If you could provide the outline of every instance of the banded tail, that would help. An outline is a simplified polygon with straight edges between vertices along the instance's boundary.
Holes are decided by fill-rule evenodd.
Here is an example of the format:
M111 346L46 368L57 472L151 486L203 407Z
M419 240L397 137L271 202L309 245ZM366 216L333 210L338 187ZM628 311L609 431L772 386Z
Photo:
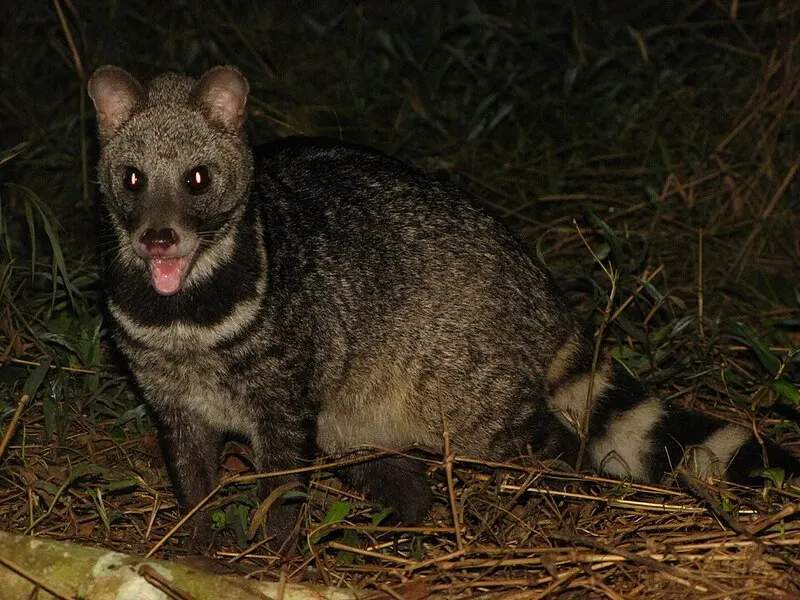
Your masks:
M561 345L550 365L547 375L550 407L560 420L574 431L583 423L589 393L592 407L586 445L586 457L594 470L616 477L656 483L681 466L699 478L717 477L740 483L753 483L752 473L766 467L781 467L787 478L800 477L800 461L786 450L766 439L762 443L746 428L686 409L648 394L643 386L610 357L602 356L592 378L591 371L593 349L586 339L574 336Z

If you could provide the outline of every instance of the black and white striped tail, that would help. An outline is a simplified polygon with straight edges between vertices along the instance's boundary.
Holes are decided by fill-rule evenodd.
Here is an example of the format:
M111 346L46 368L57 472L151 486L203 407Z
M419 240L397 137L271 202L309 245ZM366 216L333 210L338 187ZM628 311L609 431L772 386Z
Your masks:
M555 356L548 373L551 408L564 423L575 429L583 420L589 395L592 408L586 445L587 455L593 468L608 475L640 481L657 482L681 466L700 478L720 478L743 483L754 483L753 474L766 467L781 467L787 478L800 476L800 461L786 450L767 440L762 445L748 429L679 407L647 394L643 386L622 367L609 358L603 358L591 376L592 348L576 336L562 345Z

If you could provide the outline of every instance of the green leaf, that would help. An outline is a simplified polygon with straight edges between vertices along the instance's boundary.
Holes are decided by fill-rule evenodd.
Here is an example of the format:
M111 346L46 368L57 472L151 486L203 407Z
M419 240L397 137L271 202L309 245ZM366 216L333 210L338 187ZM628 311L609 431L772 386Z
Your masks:
M32 209L30 202L25 202L24 207L25 217L28 227L28 231L31 241L31 281L33 282L35 274L36 254L36 246L37 248L36 237L35 222Z
M52 395L50 394L44 394L42 400L42 409L44 420L46 438L50 439L53 435L57 421L58 413L56 403Z
M683 299L679 298L678 296L670 295L668 298L670 302L676 306L682 311L687 310L687 306Z
M227 526L232 529L236 537L237 543L240 547L245 547L248 545L249 515L249 508L245 504L239 503L228 505L225 509L225 515Z
M725 368L722 372L723 377L724 381L731 384L738 389L742 389L746 387L745 383L737 372L729 368Z
M0 422L5 421L5 419L12 415L16 411L15 407L8 403L4 401L0 401Z
M623 255L620 242L618 237L611 227L595 213L590 211L589 215L592 225L603 232L603 236L609 246L611 260L618 268L621 264ZM597 257L600 257L599 252Z
M780 360L773 354L768 345L762 341L751 327L739 322L730 322L728 325L732 337L750 348L755 354L761 364L768 372L774 376L778 373L781 365Z
M322 521L325 524L336 523L344 520L349 515L351 508L351 503L336 499L331 504Z
M41 489L46 493L54 496L58 495L61 486L45 481L41 480L33 481L32 487L35 489Z
M48 372L51 364L51 359L48 357L42 360L40 364L33 369L25 382L22 392L32 398L37 391Z
M657 304L664 302L665 298L650 282L637 276L636 275L633 279L639 283L642 287L644 291L648 294L653 301Z
M672 330L671 331L670 337L675 337L677 336L687 329L694 326L697 320L697 317L693 315L688 315L681 318L675 321L673 325L671 325Z
M80 478L90 475L95 475L106 476L109 470L93 462L82 462L75 466L70 473L66 483L70 484Z
M55 216L46 204L29 188L11 183L5 183L6 187L18 191L24 199L25 203L24 210L29 229L29 235L31 235L32 269L35 264L35 252L36 244L34 224L34 208L38 214L52 253L52 262L51 266L52 276L51 311L54 307L59 275L63 283L71 306L75 307L72 285L69 278L64 258L55 227L57 226Z
M670 325L666 325L655 331L651 333L650 338L650 343L654 345L658 345L667 339L670 333L672 326Z
M377 526L389 516L393 511L393 507L383 507L373 513L371 519L372 524Z
M145 404L140 404L135 407L127 410L120 415L113 424L115 427L123 425L131 421L135 420L139 428L141 429L142 421L147 414L147 409Z
M623 314L620 314L616 319L615 323L628 335L642 343L647 343L648 339L646 333Z
M800 405L800 390L792 383L782 379L780 380L773 380L768 382L767 386L784 398L797 405Z
M217 509L219 510L215 510L211 513L212 529L217 532L221 532L226 528L227 524L226 511L221 509Z
M785 473L783 469L778 467L772 467L772 468L757 470L752 473L753 476L761 477L773 483L778 488L782 488L785 480Z
M341 550L337 553L336 560L337 564L342 565L349 565L354 563L356 556L357 555L353 552L345 550ZM347 530L343 532L342 543L348 546L354 547L358 547L359 543L357 532L353 530Z
M311 497L308 493L301 490L292 489L287 491L280 496L284 500L294 500L303 501L308 499Z
M415 536L412 543L412 548L410 556L413 560L420 561L424 560L426 554L422 536Z
M350 512L351 508L351 503L337 499L334 499L322 520L322 524L327 524L338 523L346 519ZM331 532L328 528L322 528L322 530L315 532L311 537L310 542L313 546L318 543Z
M137 488L139 485L139 481L136 479L130 478L110 482L106 487L106 491L111 492L115 492L129 490Z
M634 372L640 370L648 365L649 361L648 357L634 349L627 346L616 346L611 349L610 353L612 357L622 363Z
M39 336L42 341L47 342L52 345L60 346L76 356L80 356L80 352L73 342L68 339L68 336L60 333L43 333Z
M599 245L595 253L598 259L602 261L608 259L611 254L611 246L607 243L604 242Z
M723 511L729 514L735 514L736 510L736 507L732 499L729 495L725 494L721 497L722 503L722 507Z

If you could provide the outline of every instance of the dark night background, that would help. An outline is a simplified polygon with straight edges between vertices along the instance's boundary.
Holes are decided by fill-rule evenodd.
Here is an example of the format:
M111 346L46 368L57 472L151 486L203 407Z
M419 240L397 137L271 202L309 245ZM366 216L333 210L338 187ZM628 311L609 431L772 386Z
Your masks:
M0 428L17 428L0 464L0 530L51 536L143 554L177 521L149 419L122 372L102 320L101 250L107 246L94 178L97 148L92 104L85 95L85 80L98 65L117 64L143 79L170 69L199 75L214 64L235 64L249 77L252 136L257 141L293 134L325 135L374 146L469 190L526 240L588 320L604 327L605 341L617 359L673 401L752 427L800 454L796 349L800 343L800 205L797 92L800 87L800 4L794 0L552 1L179 2L40 0L2 4L0 16ZM708 562L680 550L689 540L749 540L709 513L676 511L659 514L556 496L503 496L486 476L465 466L456 484L470 543L500 550L550 548L560 567L500 565L488 575L465 566L420 571L431 590L457 589L456 597L472 597L480 578L515 581L486 589L545 591L551 574L578 569L551 597L621 597L648 589L653 597L685 597L688 592L651 565L626 559L589 577L590 562L564 557L573 550L602 552L597 544L643 553L660 544L675 549L675 568L696 572L714 592L756 589L752 597L776 598L779 591L800 591L785 561L753 557L746 570L736 558ZM314 570L294 570L293 580L345 581L358 587L405 589L406 579L379 561L328 548L327 541L383 548L420 560L455 552L453 532L409 534L380 547L386 533L342 532L318 538ZM576 477L536 483L596 496L682 502L716 510L703 495L671 496ZM731 515L777 511L798 493L713 489L710 496ZM331 496L346 504L347 519L369 525L371 509L322 481L309 508L307 530L331 520ZM232 545L247 546L242 533L255 506L238 487L223 504ZM783 524L789 562L797 560L798 526L789 518ZM435 472L442 508L431 524L449 525L443 470ZM248 559L247 570L278 569L271 559ZM23 394L31 398L18 423L11 418ZM181 554L181 543L169 541L164 556ZM614 286L600 264L619 274ZM234 472L247 459L225 461Z

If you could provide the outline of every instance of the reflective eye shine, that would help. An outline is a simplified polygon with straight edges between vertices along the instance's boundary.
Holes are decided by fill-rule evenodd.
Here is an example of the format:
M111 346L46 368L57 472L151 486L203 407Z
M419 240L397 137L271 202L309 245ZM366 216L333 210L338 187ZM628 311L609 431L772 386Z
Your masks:
M131 191L137 191L141 189L144 184L145 178L144 174L132 167L128 167L125 172L123 182L125 188Z
M190 170L186 176L186 184L191 194L195 194L202 193L208 186L210 182L210 175L206 166L200 165Z

